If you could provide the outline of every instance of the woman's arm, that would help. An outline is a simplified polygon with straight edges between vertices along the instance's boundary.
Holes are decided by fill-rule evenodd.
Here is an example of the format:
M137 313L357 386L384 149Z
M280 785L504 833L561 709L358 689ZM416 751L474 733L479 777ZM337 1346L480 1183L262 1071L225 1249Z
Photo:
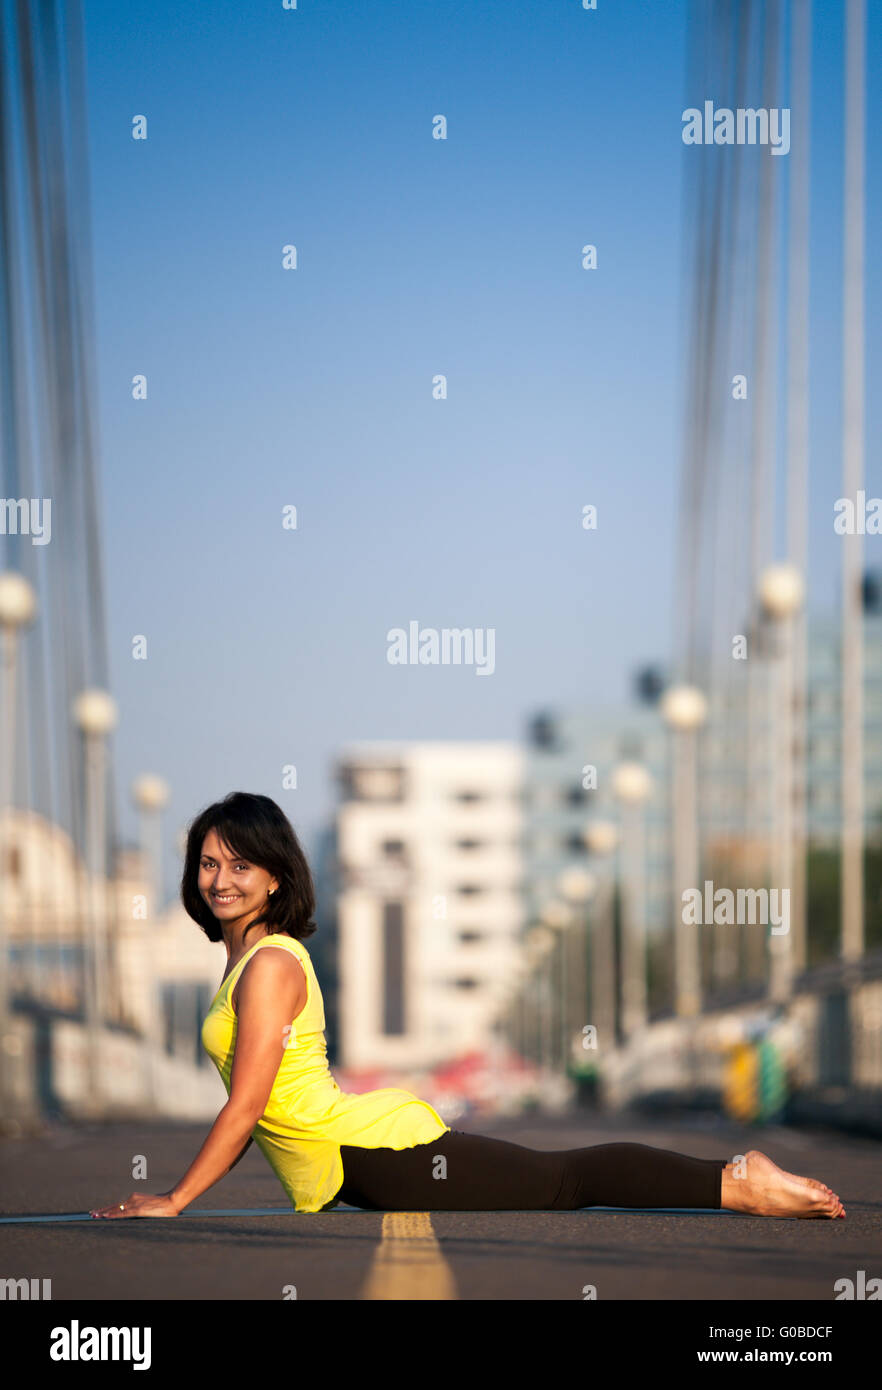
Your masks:
M219 1114L197 1156L183 1177L167 1195L178 1213L229 1172L244 1152L259 1115L254 1116L251 1110L233 1104L232 1096Z
M255 1126L265 1110L288 1039L291 1022L303 1008L306 997L306 981L298 961L282 948L267 948L256 953L245 968L240 979L236 1044L230 1082L230 1095L190 1168L170 1192L158 1196L142 1193L131 1194L122 1204L97 1210L92 1214L110 1217L176 1215L232 1169L247 1150Z
M250 1136L238 1156L231 1165L229 1171L238 1164L238 1163L244 1156L247 1151L250 1147L253 1141L253 1137Z
M282 948L267 948L257 952L240 977L236 1042L230 1081L230 1097L190 1169L168 1195L179 1211L226 1174L244 1153L253 1130L266 1107L284 1052L291 1022L305 1002L305 978L298 962Z
M199 1195L228 1173L244 1154L251 1143L250 1133L256 1123L250 1111L228 1101L217 1117L196 1158L179 1183L168 1192L155 1195L139 1192L130 1194L123 1203L90 1211L90 1216L116 1218L143 1216L175 1216Z

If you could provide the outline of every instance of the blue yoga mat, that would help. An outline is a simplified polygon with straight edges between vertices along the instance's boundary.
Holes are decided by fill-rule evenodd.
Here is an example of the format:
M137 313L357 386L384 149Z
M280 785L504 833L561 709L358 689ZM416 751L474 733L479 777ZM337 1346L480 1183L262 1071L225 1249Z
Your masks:
M135 1217L117 1218L123 1220L154 1220L171 1219L178 1220L182 1217L243 1217L273 1215L303 1216L291 1207L286 1208L246 1209L185 1210L176 1217L162 1218L141 1218ZM0 1216L0 1224L45 1224L87 1221L91 1223L107 1221L115 1218L93 1218L86 1212L39 1215ZM597 1206L579 1209L585 1212L604 1212L689 1214L723 1216L735 1216L739 1214L725 1209L694 1208L629 1208ZM361 1208L351 1207L342 1204L332 1211L321 1213L308 1213L308 1215L331 1215L348 1212L377 1215L383 1212L368 1212ZM529 1214L536 1215L535 1209L530 1209ZM441 1215L454 1214L441 1211Z
M147 1218L127 1217L118 1219L133 1220L180 1219L182 1217L212 1217L276 1215L299 1215L292 1207L272 1209L232 1209L210 1210L185 1210L176 1217L162 1218ZM82 1213L77 1212L43 1215L21 1215L0 1217L0 1224L27 1223L50 1223L88 1221L93 1223L114 1218L92 1218L88 1212Z

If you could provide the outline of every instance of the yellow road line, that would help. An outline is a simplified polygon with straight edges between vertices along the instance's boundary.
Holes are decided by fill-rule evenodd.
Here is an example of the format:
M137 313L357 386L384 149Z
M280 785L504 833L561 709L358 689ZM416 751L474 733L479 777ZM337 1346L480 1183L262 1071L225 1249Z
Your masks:
M458 1295L452 1273L442 1254L432 1226L429 1214L425 1212L386 1212L383 1217L381 1242L360 1296L364 1300L456 1300Z

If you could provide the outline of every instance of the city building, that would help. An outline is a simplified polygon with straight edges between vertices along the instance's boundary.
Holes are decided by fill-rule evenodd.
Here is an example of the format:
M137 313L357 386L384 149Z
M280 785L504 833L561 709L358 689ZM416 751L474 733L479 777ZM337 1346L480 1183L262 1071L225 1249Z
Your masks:
M506 742L366 743L346 750L337 762L341 801L337 817L339 997L339 1061L349 1071L430 1065L490 1044L502 997L511 982L523 929L522 830L523 751Z

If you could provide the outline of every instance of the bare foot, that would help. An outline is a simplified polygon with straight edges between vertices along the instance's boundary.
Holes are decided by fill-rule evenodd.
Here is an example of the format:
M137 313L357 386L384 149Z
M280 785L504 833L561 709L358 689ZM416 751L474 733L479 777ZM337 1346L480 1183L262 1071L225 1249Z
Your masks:
M741 1168L746 1170L741 1177L735 1176L736 1164L728 1164L722 1175L721 1208L757 1215L779 1217L845 1217L845 1210L837 1195L818 1180L802 1177L783 1170L759 1150L746 1152Z

